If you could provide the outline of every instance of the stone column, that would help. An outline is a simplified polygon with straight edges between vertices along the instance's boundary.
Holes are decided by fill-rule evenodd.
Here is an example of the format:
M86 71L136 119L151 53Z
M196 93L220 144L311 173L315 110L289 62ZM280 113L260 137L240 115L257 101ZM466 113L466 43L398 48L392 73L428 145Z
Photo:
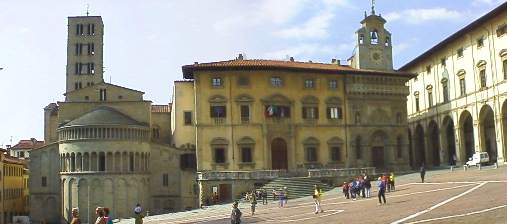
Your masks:
M504 141L503 134L504 136L503 121L503 115L500 114L495 121L496 140L497 142L497 160L498 164L503 164L504 158L505 158L504 151Z
M484 147L482 147L482 137L481 139L482 132L480 126L482 125L478 120L474 120L473 122L474 138L474 148L475 152L482 152Z

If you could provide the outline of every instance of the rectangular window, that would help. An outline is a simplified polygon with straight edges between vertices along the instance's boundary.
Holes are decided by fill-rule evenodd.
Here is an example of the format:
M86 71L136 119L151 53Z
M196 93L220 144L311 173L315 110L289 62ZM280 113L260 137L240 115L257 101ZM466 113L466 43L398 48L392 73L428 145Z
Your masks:
M100 89L99 94L99 100L101 101L105 101L107 100L107 96L106 89Z
M463 57L464 51L464 50L465 49L461 48L457 50L457 56L459 57Z
M99 166L98 171L105 171L105 167L106 169L105 164L106 166L105 154L103 153L99 153ZM105 134L105 131L102 133Z
M129 171L132 172L134 171L134 154L132 153L130 153L129 158Z
M316 87L315 86L315 81L312 79L306 79L304 83L304 87L308 89Z
M41 181L41 185L42 187L46 187L47 185L47 177L43 176Z
M248 105L241 105L240 108L241 118L241 122L249 122L250 118L250 114L249 107Z
M239 86L248 86L249 84L249 77L244 76L240 76L239 78L238 76L238 80L237 82Z
M460 95L462 96L466 95L466 84L465 79L466 78L462 77L459 79L460 87Z
M91 35L95 35L95 24L91 24Z
M187 111L185 112L184 113L184 124L187 125L192 125L192 112Z
M95 72L94 67L94 63L88 63L87 66L87 74L94 74Z
M191 169L195 170L196 168L196 158L195 154L182 154L180 157L180 165L181 169Z
M485 69L481 69L479 73L480 74L480 78L481 88L485 88L486 86L486 74Z
M252 156L252 149L249 147L243 147L241 148L242 152L242 162L247 163L251 162L253 161Z
M330 150L331 150L331 160L337 162L335 161L339 161L341 160L340 153L340 147L336 146L332 146Z
M163 184L162 185L166 187L169 186L168 175L169 174L163 174Z
M496 33L497 31L497 36L499 37L506 33L507 33L507 24L502 24L504 25L501 25L498 27Z
M265 115L266 117L285 118L289 118L290 116L290 107L286 106L268 105L267 104L265 111Z
M328 88L329 86L329 89L333 90L337 89L337 80L329 80L329 81L328 85L329 84Z
M93 55L95 54L94 49L94 43L88 43L87 46L87 54L89 55Z
M429 74L431 73L431 66L427 65L429 66L426 66L426 73Z
M429 107L432 107L433 105L433 101L432 92L428 92L428 103Z
M416 97L415 100L416 111L419 112L420 111L419 102L419 97Z
M444 83L443 84L443 96L444 102L449 102L449 91L447 82L446 82Z
M282 87L283 83L282 84L282 79L279 77L272 77L271 80L271 85L274 87Z
M303 107L302 110L302 115L303 119L318 119L318 108L316 107Z
M484 46L484 37L479 37L481 38L477 39L477 47L479 48Z
M306 150L306 158L307 162L316 162L317 160L317 152L315 147L307 147Z
M225 163L225 149L223 148L215 148L214 152L215 154L215 163Z
M507 60L503 60L503 75L504 79L507 79Z
M212 86L215 87L221 87L223 83L222 84L222 79L218 77L214 78L212 78Z
M211 106L210 109L210 116L213 118L225 118L226 116L226 107L224 106Z
M328 107L327 110L327 118L330 119L342 119L342 111L341 107Z

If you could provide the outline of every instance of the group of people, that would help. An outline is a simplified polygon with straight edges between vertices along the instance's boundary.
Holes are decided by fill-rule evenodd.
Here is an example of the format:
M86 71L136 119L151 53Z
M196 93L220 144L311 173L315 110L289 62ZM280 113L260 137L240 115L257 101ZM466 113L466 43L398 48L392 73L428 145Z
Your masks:
M363 174L348 182L344 182L342 186L342 191L346 199L352 198L352 200L356 200L360 198L371 198L371 187L372 189L371 181L372 181L368 175ZM378 177L376 185L377 185L378 191L379 204L382 204L381 198L384 204L386 203L385 198L385 191L390 192L395 190L395 180L394 173L392 173L388 176L384 174Z
M279 203L279 207L283 207L282 208L286 206L288 201L288 191L287 187L283 187L283 188L278 190L278 191L274 189L272 191L273 198L274 202L278 197Z
M110 215L110 209L106 207L97 207L95 211L97 218L95 222L95 224L113 224L113 219ZM142 209L139 203L135 206L134 211L135 224L142 224L143 222L144 215L142 213ZM70 223L71 224L81 224L81 221L79 217L79 212L78 208L73 208L72 211L72 219Z

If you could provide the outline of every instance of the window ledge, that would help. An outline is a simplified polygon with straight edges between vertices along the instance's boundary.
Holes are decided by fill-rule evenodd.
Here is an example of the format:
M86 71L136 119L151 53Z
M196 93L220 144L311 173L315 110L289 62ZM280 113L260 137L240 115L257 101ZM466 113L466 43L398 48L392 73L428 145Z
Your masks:
M250 168L254 168L256 164L255 162L241 162L239 163L238 164L239 168L241 169L246 167Z

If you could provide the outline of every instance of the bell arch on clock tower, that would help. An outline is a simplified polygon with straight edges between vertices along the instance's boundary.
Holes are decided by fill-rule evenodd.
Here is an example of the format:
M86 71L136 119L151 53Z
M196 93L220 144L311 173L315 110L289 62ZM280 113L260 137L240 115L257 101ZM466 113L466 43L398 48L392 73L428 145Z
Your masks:
M374 70L389 71L393 70L392 55L392 43L391 34L384 26L386 21L380 14L376 16L374 6L372 3L372 10L370 15L365 14L364 19L361 21L362 27L356 31L357 42L354 55L351 57L350 65L355 68L362 69L369 69Z

